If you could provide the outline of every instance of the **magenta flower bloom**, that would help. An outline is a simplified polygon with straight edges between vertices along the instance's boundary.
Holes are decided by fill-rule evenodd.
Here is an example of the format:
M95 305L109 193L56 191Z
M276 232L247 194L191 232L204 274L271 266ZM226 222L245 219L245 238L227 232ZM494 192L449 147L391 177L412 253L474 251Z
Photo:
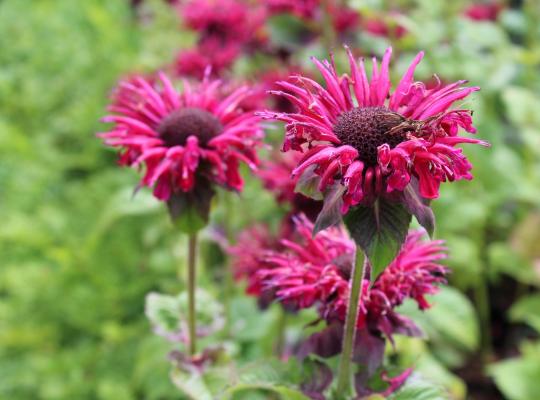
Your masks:
M475 3L470 5L464 12L467 17L473 20L478 21L496 21L500 13L504 8L502 4L498 2L494 1L483 3Z
M487 144L479 140L458 135L459 128L474 134L470 109L450 109L453 104L480 88L463 86L465 80L427 90L423 83L413 81L414 70L423 57L423 53L418 54L392 93L389 73L391 51L390 47L385 53L380 67L374 58L371 81L367 77L363 59L358 63L347 48L352 74L339 76L332 62L313 60L325 80L326 89L311 79L301 76L296 76L296 83L278 82L283 90L271 92L286 97L298 107L299 111L295 113L277 113L268 111L260 114L265 118L286 122L286 135L283 149L301 151L305 155L293 172L293 176L299 176L305 173L313 173L319 176L318 191L323 192L330 186L339 183L346 189L343 195L343 214L351 206L358 204L370 204L379 196L387 196L393 192L402 192L413 178L418 179L420 195L428 200L439 196L439 186L442 182L463 179L472 179L470 163L457 145L463 143Z
M263 296L264 289L261 278L258 273L260 269L268 267L264 260L264 253L271 251L280 251L282 248L279 238L272 235L267 226L262 225L255 225L241 232L238 237L236 245L227 247L226 250L232 261L232 267L235 280L246 280L247 284L246 293L250 295L259 297ZM289 236L284 231L280 236Z
M222 91L220 80L210 80L207 75L202 82L195 87L184 80L182 92L178 92L164 74L158 72L158 79L154 81L139 77L121 82L113 95L113 103L109 108L110 114L102 120L114 124L110 131L99 134L109 146L121 148L120 164L138 167L144 165L147 170L139 185L154 187L154 196L166 202L174 194L192 192L197 184L206 185L211 182L231 190L242 191L243 181L239 173L239 163L244 163L254 170L258 162L256 148L260 144L263 133L259 125L259 117L242 111L237 105L250 94L250 89L242 86L226 96Z
M200 33L202 38L214 37L223 41L223 42L232 41L239 43L245 43L252 39L257 34L257 30L261 27L266 19L266 13L263 7L255 7L247 1L237 0L190 0L180 5L179 8L180 13L188 27Z
M289 238L280 241L284 249L278 252L270 250L264 253L264 261L268 267L260 269L258 273L265 287L274 291L277 300L290 308L299 309L317 306L321 316L330 324L336 321L341 323L345 321L349 291L350 272L355 258L355 245L342 227L334 227L325 230L312 237L313 225L304 215L295 219L298 238L292 242ZM437 285L445 283L445 276L448 272L447 268L439 264L440 260L446 258L445 249L442 245L442 241L421 241L423 233L418 231L409 234L401 250L397 256L375 280L371 288L368 279L364 282L357 323L360 330L365 327L384 333L390 338L393 332L399 331L397 324L404 322L403 317L397 315L394 310L407 298L413 299L423 311L430 306L425 296L435 294L438 289Z
M266 4L271 14L289 13L301 18L309 19L313 17L318 10L320 4L320 0L266 0Z
M391 21L387 18L391 18L397 14L390 14L384 18L380 17L372 17L368 18L363 21L363 25L364 29L373 35L383 37L400 39L408 33L405 27L401 25L396 21Z
M220 76L225 70L229 69L240 55L241 49L238 45L233 42L222 43L221 41L213 37L211 37L202 41L195 47L191 49L182 50L177 56L173 67L174 71L178 76L189 77L193 77L199 79L203 79L207 67L211 66L212 75L216 76Z
M270 159L263 162L260 169L258 169L257 174L261 180L265 188L274 194L276 199L279 203L290 206L290 216L301 213L305 214L310 220L315 220L320 211L322 206L322 202L310 198L300 193L295 192L296 180L291 178L291 172L297 164L302 155L297 152L282 153L275 152Z

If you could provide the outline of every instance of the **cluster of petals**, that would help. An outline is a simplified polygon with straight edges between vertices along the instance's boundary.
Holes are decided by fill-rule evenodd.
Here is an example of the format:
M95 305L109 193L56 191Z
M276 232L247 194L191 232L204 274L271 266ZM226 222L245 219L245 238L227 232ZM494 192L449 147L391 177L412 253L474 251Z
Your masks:
M360 20L359 12L350 8L345 6L340 0L334 0L323 2L320 0L266 0L266 4L268 9L269 14L291 14L297 17L311 22L321 20L324 13L328 13L331 17L334 28L338 33L343 33L357 28Z
M223 42L230 41L245 42L251 39L258 34L266 19L266 10L262 7L254 6L251 2L244 0L189 0L179 5L179 12L186 25L190 28L200 33L202 38L213 37L220 38Z
M376 16L363 18L361 25L366 31L375 36L399 39L407 34L407 29L397 21L396 16L400 15L395 13L391 13L383 17L381 16Z
M320 0L266 0L266 4L270 13L273 14L280 14L285 13L292 14L300 18L304 18L308 19L313 17L316 13L320 5Z
M274 194L276 201L281 204L288 206L290 212L289 216L301 213L305 214L310 220L315 220L322 207L322 202L308 197L295 191L296 179L291 179L291 172L297 164L302 155L297 152L291 152L285 153L276 151L272 153L270 159L263 161L256 173L267 190ZM291 223L290 219L284 223Z
M256 149L261 142L263 133L259 123L259 118L251 113L246 113L237 105L250 94L250 88L240 87L230 93L223 93L222 82L218 80L212 80L206 75L202 82L194 86L187 81L183 81L183 89L180 93L163 73L158 73L156 79L148 79L140 76L136 76L121 82L113 94L113 101L108 110L112 113L104 118L102 122L113 123L112 130L99 134L107 145L121 149L119 163L126 166L145 167L145 174L139 185L153 187L155 197L166 202L173 193L192 191L198 179L212 182L231 190L242 191L243 181L239 172L239 164L244 163L254 170L258 163ZM199 109L212 115L221 125L221 131L205 143L200 141L195 130L182 145L171 145L161 138L157 130L167 116L174 112L183 109Z
M232 268L235 280L246 280L247 284L246 293L253 296L261 296L263 291L262 281L257 273L260 269L265 267L264 256L266 252L283 250L279 239L271 233L267 226L262 224L257 224L241 232L238 236L237 243L232 246L228 246L226 250L232 261ZM289 236L283 231L280 236Z
M472 179L471 164L457 145L464 143L488 144L480 140L459 135L459 130L463 129L470 133L475 133L470 109L450 109L454 103L463 99L480 88L463 86L466 81L438 85L428 89L424 83L414 81L413 76L416 67L423 57L422 51L416 56L392 93L389 70L392 49L388 48L380 65L374 57L371 79L368 79L363 58L357 61L347 48L351 75L338 75L333 62L312 59L325 80L326 88L306 76L296 76L294 82L288 81L279 82L281 90L271 92L289 99L299 110L293 113L280 113L269 111L262 113L263 118L284 121L286 132L283 151L296 150L305 154L293 172L293 176L299 176L305 173L314 173L320 177L318 189L323 193L328 186L338 182L345 187L343 213L352 205L372 202L377 196L390 194L395 191L402 192L414 177L418 180L421 197L432 199L438 197L441 182L463 179ZM356 148L341 141L333 129L341 114L352 110L379 107L398 114L413 126L406 139L393 148L385 142L377 147L377 161L374 166L361 159Z
M478 21L496 21L501 11L504 9L503 4L497 1L490 1L483 3L475 3L470 5L465 11L465 16L473 20Z
M213 36L202 41L192 48L180 51L177 56L173 66L174 73L179 76L184 76L202 79L208 66L212 67L211 71L214 76L221 76L224 71L230 68L241 53L241 47L233 41L224 43Z
M282 249L278 251L269 250L261 253L261 261L257 262L259 269L257 273L262 284L267 290L272 290L277 300L290 309L300 309L317 306L321 316L330 323L336 321L345 322L349 291L349 280L355 253L355 245L342 227L333 227L318 233L314 238L312 234L313 225L306 217L298 216L295 221L298 236L294 240L288 239L281 240ZM414 231L409 234L399 254L376 279L371 286L369 280L364 282L359 310L358 328L366 326L391 334L392 319L399 318L394 310L408 298L413 299L423 311L430 306L425 296L436 294L439 284L445 283L445 276L449 271L438 262L447 257L441 241L422 241L422 231Z
M248 110L259 110L267 108L275 111L284 112L292 112L296 111L295 105L282 96L268 96L267 93L271 91L280 89L276 82L287 81L292 76L300 74L310 76L309 72L299 66L289 65L284 68L272 68L256 75L253 84L254 91L252 96L242 103L243 107Z

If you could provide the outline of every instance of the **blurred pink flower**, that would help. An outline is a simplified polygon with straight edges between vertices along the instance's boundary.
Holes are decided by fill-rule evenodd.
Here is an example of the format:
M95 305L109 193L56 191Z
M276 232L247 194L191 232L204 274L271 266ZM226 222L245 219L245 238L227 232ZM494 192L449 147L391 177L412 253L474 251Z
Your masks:
M313 225L304 215L295 218L297 235L294 239L286 238L281 240L282 249L261 252L258 270L259 284L274 292L277 300L293 310L317 306L321 316L329 323L345 321L349 291L350 274L355 258L355 244L348 236L345 230L339 227L329 228L312 237ZM436 294L439 284L446 283L445 276L448 272L447 268L439 264L440 260L446 258L445 249L442 245L443 241L422 241L423 232L417 231L409 234L399 254L375 280L371 288L368 279L364 282L359 310L358 327L379 331L391 338L392 333L399 332L405 321L404 317L399 316L394 309L408 298L413 299L423 311L430 306L425 296Z
M193 86L187 81L183 81L183 92L178 92L164 73L157 73L158 79L152 80L136 77L121 82L113 95L113 102L108 108L111 113L102 120L114 124L110 131L99 134L107 145L121 148L120 165L137 166L145 165L146 172L139 185L154 187L154 196L165 201L174 193L192 191L199 180L205 185L209 181L231 190L243 190L243 181L239 173L239 165L242 161L254 170L258 162L256 148L260 144L263 133L259 125L259 118L251 113L244 113L237 105L251 92L248 87L241 87L227 95L222 94L221 80L210 80L207 75L200 84Z
M488 144L480 140L458 136L459 128L474 133L470 109L449 109L455 102L464 99L479 87L462 87L466 80L427 89L424 83L413 81L414 70L423 57L423 52L417 55L394 91L390 92L389 64L392 52L390 48L385 52L380 68L374 57L371 81L367 78L363 59L358 63L347 48L352 74L338 76L333 62L313 60L326 82L326 89L310 78L301 76L295 77L295 82L278 82L282 90L270 92L287 98L299 108L295 113L264 112L259 114L264 118L286 122L286 132L283 151L296 150L305 154L291 175L315 174L319 177L318 191L323 192L330 186L339 183L345 187L343 213L351 206L361 203L370 204L378 197L402 192L414 177L418 179L420 195L428 200L438 197L440 182L472 178L470 171L472 166L457 145L463 143Z
M473 20L480 21L496 21L500 12L502 11L504 7L501 3L494 1L487 1L489 2L475 3L471 4L464 12L467 17Z
M238 280L245 279L247 283L246 293L255 296L261 296L263 287L262 288L261 280L257 273L257 271L265 266L263 259L263 253L270 251L279 251L282 247L278 238L271 233L266 225L259 224L251 227L243 231L238 235L237 245L227 247L227 252L232 260L232 267L235 279Z
M320 0L266 0L266 4L270 13L273 14L289 13L295 15L300 18L304 18L308 19L313 17L318 10L320 4Z
M254 6L251 2L240 0L191 0L183 2L178 8L181 16L188 27L200 33L202 39L213 37L219 39L223 42L233 41L237 44L251 42L257 35L258 31L263 25L266 18L266 12L264 7Z
M183 76L194 77L198 79L203 79L207 66L211 66L211 73L215 76L220 76L224 70L229 69L239 56L241 51L240 47L232 42L223 43L214 37L210 37L202 41L192 49L183 50L178 54L173 67L175 73L179 76Z
M295 192L296 179L291 178L291 173L294 168L302 156L301 153L295 152L281 153L283 152L274 152L270 160L263 161L261 166L257 172L257 174L262 181L265 188L274 194L278 202L290 205L290 215L301 213L306 215L310 220L314 220L320 211L322 206L322 202L314 200L302 194Z
M390 38L400 39L407 34L406 28L401 25L396 21L394 19L395 14L390 14L383 17L378 16L365 18L362 22L363 28L370 33L375 36L380 36Z

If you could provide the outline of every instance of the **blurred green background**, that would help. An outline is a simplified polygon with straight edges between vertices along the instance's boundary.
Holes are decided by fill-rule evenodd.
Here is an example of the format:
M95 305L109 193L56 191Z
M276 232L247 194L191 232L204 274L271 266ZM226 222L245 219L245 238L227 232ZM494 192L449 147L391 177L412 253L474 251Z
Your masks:
M183 265L183 240L170 226L165 212L146 190L131 199L138 172L116 167L114 151L105 150L94 134L105 128L98 120L104 115L108 94L119 77L133 71L150 71L172 60L177 49L191 45L194 36L179 29L179 20L164 1L148 1L136 12L126 0L1 0L0 5L0 243L0 399L166 399L183 398L169 381L169 364L165 357L171 346L153 334L144 314L144 297L150 291L176 293L183 287L176 270ZM540 296L536 290L540 283L540 4L534 0L508 3L496 22L476 22L462 17L468 1L420 0L391 2L370 0L350 2L365 14L381 12L391 6L407 11L399 18L410 34L392 43L397 54L394 70L396 78L418 50L426 50L426 58L418 70L418 78L429 78L434 70L445 82L464 78L483 89L466 105L474 110L478 136L491 142L491 149L468 147L465 151L472 161L476 180L444 186L434 208L438 219L437 236L446 239L451 252L452 288L442 292L433 310L422 316L431 339L426 344L416 339L400 340L402 362L415 362L420 370L447 388L452 398L508 399L527 400L540 399ZM237 310L254 330L238 339L240 360L270 353L272 313L261 317L253 303L238 292ZM252 180L244 195L234 200L251 213L231 216L238 229L255 219L275 220L280 211ZM389 41L358 32L358 48L379 55ZM307 55L324 53L320 47L300 48L297 58L308 66ZM240 74L252 67L242 59L235 68ZM207 244L205 259L209 265L215 250ZM201 277L203 287L213 287L212 277ZM217 222L223 214L219 208L213 216Z

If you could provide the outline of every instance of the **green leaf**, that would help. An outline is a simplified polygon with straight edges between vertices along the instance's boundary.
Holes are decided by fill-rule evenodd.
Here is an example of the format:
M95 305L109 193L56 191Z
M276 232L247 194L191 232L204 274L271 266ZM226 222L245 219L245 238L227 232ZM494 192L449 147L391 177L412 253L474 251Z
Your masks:
M338 183L336 183L327 190L324 196L324 201L322 209L318 215L314 226L313 235L327 228L338 224L341 222L342 218L341 210L343 205L343 193L346 191L346 187Z
M191 400L213 400L214 398L205 383L202 375L196 372L190 373L176 369L171 372L171 380L176 387Z
M399 390L388 397L387 400L447 400L450 398L443 388L426 380L422 379L419 375L416 374L411 376Z
M540 364L538 361L540 358L540 347L538 344L522 346L523 356L496 363L488 367L488 374L493 377L497 386L509 400L525 400L540 399L540 386L538 383L540 380Z
M474 351L478 347L479 329L474 309L468 298L459 291L451 287L441 287L439 292L429 301L433 304L429 310L422 312L412 302L408 302L402 307L400 307L400 311L415 320L427 334L431 341L440 344L444 344L470 352Z
M351 235L357 244L365 253L368 257L372 265L373 269L372 279L376 279L378 275L396 256L406 238L409 226L412 216L402 204L393 202L383 199L378 199L373 206L368 207L364 206L357 206L350 210L344 219Z
M278 394L281 399L286 400L308 400L310 399L301 392L301 391L284 386L280 385L276 385L260 383L253 384L239 384L232 387L225 391L225 392L221 399L224 400L234 399L234 396L240 392L257 390L257 392L261 390Z
M534 294L522 298L516 303L510 309L509 313L511 320L518 322L524 322L540 332L540 294Z

